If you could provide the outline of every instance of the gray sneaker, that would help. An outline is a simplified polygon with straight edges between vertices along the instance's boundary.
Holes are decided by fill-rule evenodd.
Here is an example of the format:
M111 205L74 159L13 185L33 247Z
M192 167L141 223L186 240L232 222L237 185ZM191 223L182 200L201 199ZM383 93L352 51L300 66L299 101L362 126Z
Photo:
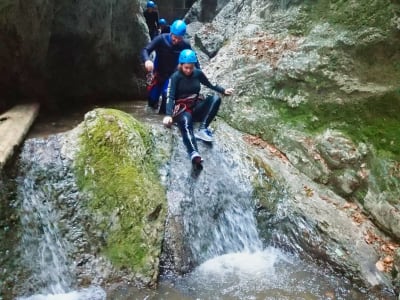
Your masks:
M200 129L194 133L194 134L196 138L207 142L213 142L214 140L213 135L212 137L212 133L208 128L206 129Z

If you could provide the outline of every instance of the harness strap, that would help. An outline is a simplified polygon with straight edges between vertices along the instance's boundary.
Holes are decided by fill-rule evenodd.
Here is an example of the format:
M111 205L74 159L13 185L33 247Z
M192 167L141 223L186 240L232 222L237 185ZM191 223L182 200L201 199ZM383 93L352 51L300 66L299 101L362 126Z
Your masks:
M156 72L152 73L148 73L146 76L146 83L147 87L146 88L149 93L153 88L155 86L163 82L164 79L167 78L164 74L163 76L158 73L159 72Z
M203 100L196 94L192 94L187 97L178 99L175 101L175 105L173 113L173 118L177 117L177 116L186 111L190 113L192 112L192 109L196 104L199 100Z

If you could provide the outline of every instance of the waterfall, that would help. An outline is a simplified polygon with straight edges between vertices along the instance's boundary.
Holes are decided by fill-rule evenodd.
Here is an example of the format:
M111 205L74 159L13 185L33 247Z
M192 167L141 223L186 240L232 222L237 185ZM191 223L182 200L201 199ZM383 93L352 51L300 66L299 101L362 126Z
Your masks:
M25 271L28 275L27 280L23 284L25 290L33 291L37 294L17 299L42 300L59 299L78 300L89 299L96 300L105 299L105 292L97 287L92 287L76 291L76 276L74 272L74 260L68 256L73 254L73 246L65 236L71 229L67 219L73 218L65 208L72 199L77 196L77 189L73 178L64 165L65 161L61 156L59 136L54 136L46 140L34 139L28 140L23 147L19 162L20 168L20 174L18 178L18 185L17 196L21 206L20 220L21 218L22 234L20 248Z
M122 283L119 291L108 290L109 299L161 299L165 300L184 299L304 299L377 299L352 288L352 283L331 273L328 268L321 268L309 261L304 262L294 255L273 247L265 247L259 238L254 212L252 181L259 173L251 162L251 156L239 134L225 125L218 125L220 131L216 132L216 142L212 145L199 142L200 152L204 159L204 170L198 175L191 173L191 166L177 129L173 136L175 146L170 163L162 179L166 181L169 210L169 220L176 225L177 236L171 236L168 228L164 239L171 244L183 242L184 246L171 254L178 262L188 256L192 268L184 270L185 276L163 277L157 291L131 291ZM32 139L25 142L19 161L17 201L21 210L20 216L23 235L20 248L16 253L23 255L22 272L18 271L18 282L13 288L20 296L17 300L106 300L105 290L95 286L80 290L77 275L76 247L90 247L90 241L82 237L82 216L78 217L81 200L73 176L68 172L70 160L63 156L61 149L62 136L56 135L43 140ZM141 103L140 112L145 104ZM273 197L282 197L277 193ZM103 272L109 269L99 269Z
M254 171L247 160L240 157L244 152L235 141L225 137L224 141L220 140L214 146L198 142L201 154L204 159L204 169L199 176L188 176L190 169L190 163L180 140L176 141L177 147L171 162L170 179L168 194L171 214L179 214L182 218L185 238L196 265L217 256L229 253L262 251L262 244L257 231L254 213L254 204L252 200L251 176L250 172Z
M179 289L184 295L199 299L316 299L328 298L332 295L337 295L339 299L348 299L351 292L351 299L365 299L365 295L360 295L345 285L340 277L336 277L327 270L319 268L311 262L303 262L294 254L286 253L280 249L263 244L257 230L257 223L255 217L255 204L253 198L252 180L257 177L258 171L250 159L245 153L249 153L240 134L225 125L220 125L223 129L215 134L216 140L212 146L198 141L199 151L204 160L204 168L199 175L191 173L191 166L179 134L174 135L175 145L169 169L168 195L169 209L169 222L172 229L167 231L164 249L173 253L166 257L164 263L165 281L174 273L184 273L184 276L178 276L174 281L174 287ZM271 191L271 197L277 197L284 203L286 195ZM182 248L176 247L179 243L183 244ZM174 237L174 229L178 236Z
M34 275L34 279L41 288L41 292L53 294L62 293L66 292L72 285L73 277L69 268L71 264L66 257L68 250L68 245L62 238L57 224L60 218L59 212L54 206L51 200L52 188L51 184L37 185L33 176L28 173L19 186L19 192L22 199L22 212L21 221L23 230L22 243L23 254L25 265Z

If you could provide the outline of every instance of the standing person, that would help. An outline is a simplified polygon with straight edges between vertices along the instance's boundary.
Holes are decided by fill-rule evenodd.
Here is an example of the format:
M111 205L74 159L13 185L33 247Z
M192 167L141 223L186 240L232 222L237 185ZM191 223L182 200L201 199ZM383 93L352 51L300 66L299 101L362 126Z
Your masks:
M163 18L162 17L159 21L160 31L161 35L163 33L170 33L170 27L167 21Z
M159 15L157 10L156 5L153 1L148 1L146 6L146 10L143 12L149 32L150 38L153 39L157 34L158 36L159 22Z
M210 95L203 99L199 96L201 87L200 83L219 93L226 95L230 95L235 91L231 88L225 89L218 85L212 85L202 70L196 68L195 65L198 62L196 54L193 50L187 49L180 52L178 70L171 77L171 81L168 90L168 94L166 115L162 121L165 126L170 127L174 121L177 123L182 135L183 142L186 148L193 165L200 166L203 160L198 152L196 138L209 142L213 142L213 137L211 132L208 127L215 117L219 109L221 102L221 98L216 95ZM194 134L193 126L193 122L200 122L199 128Z
M147 85L148 95L148 106L157 109L160 95L162 95L162 100L159 111L160 114L165 114L166 92L168 86L169 78L175 71L178 64L178 58L181 51L185 49L191 49L190 42L184 39L183 38L186 32L186 25L184 21L180 20L175 20L171 26L171 33L162 34L153 39L148 45L143 48L141 55L146 71L153 74L151 82ZM154 50L156 54L154 62L150 59L150 55Z

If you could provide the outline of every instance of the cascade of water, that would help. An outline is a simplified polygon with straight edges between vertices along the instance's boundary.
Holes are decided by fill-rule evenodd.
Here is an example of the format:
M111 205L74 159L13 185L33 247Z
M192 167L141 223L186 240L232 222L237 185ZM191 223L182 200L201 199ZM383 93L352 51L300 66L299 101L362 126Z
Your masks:
M179 143L176 151L173 155L170 176L171 180L169 191L170 210L179 207L174 213L181 215L184 225L184 234L193 258L196 263L201 263L216 256L228 253L261 251L262 244L258 235L254 214L254 204L252 200L252 190L250 182L250 166L240 156L243 152L234 141L229 141L227 137L225 142L219 141L213 147L199 143L200 150L204 159L204 169L199 176L195 178L189 176L181 170L190 168L183 148ZM175 197L178 193L182 197Z
M68 246L60 236L60 231L57 224L60 218L58 210L54 208L50 200L52 187L48 184L42 185L36 185L33 178L26 177L19 189L22 200L22 213L21 222L23 227L22 246L26 265L34 275L34 279L42 288L41 292L52 293L65 293L72 284L72 278L71 273L68 267L70 265L66 256L68 250Z
M74 261L67 255L73 253L72 244L64 235L72 228L62 228L69 227L67 220L69 215L65 208L73 198L77 196L74 178L69 174L59 150L60 146L59 136L54 136L46 140L36 139L28 140L23 147L19 162L20 172L17 196L21 205L21 218L22 234L20 247L25 270L28 276L23 286L25 290L34 291L38 293L27 298L18 298L31 300L54 299L62 299L81 300L85 299L100 300L105 299L105 292L96 286L76 291L76 281Z
M256 168L243 156L246 152L244 142L239 140L239 135L234 133L230 136L231 129L224 128L223 137L217 136L217 141L212 146L199 142L200 153L204 159L204 170L197 176L190 176L190 164L180 141L176 141L177 145L171 161L170 178L168 189L169 215L173 224L177 220L183 223L183 229L177 226L177 231L182 231L183 248L176 248L169 246L175 242L167 244L166 249L172 249L174 258L167 262L166 275L170 264L176 263L177 270L183 272L194 266L193 270L174 281L174 286L190 297L201 299L318 299L336 297L340 299L366 299L364 295L348 287L342 278L333 276L328 270L320 269L309 262L303 262L297 257L273 247L263 248L257 229L257 223L254 216L254 205L251 180L258 174ZM271 192L271 197L285 197L285 194Z
M61 218L60 214L60 210L54 207L57 202L55 198L59 196L56 186L56 182L51 181L59 177L60 166L56 166L60 159L53 155L47 156L51 152L41 151L29 151L33 148L42 149L50 148L43 142L32 140L27 143L22 152L21 157L21 164L24 168L24 174L19 180L18 193L21 203L22 208L21 212L22 238L21 242L22 252L26 267L32 274L30 280L34 286L39 287L42 293L65 293L72 286L73 280L69 266L71 265L66 256L68 252L68 244L61 238L58 223ZM45 171L43 165L48 168ZM43 162L47 160L49 164Z

